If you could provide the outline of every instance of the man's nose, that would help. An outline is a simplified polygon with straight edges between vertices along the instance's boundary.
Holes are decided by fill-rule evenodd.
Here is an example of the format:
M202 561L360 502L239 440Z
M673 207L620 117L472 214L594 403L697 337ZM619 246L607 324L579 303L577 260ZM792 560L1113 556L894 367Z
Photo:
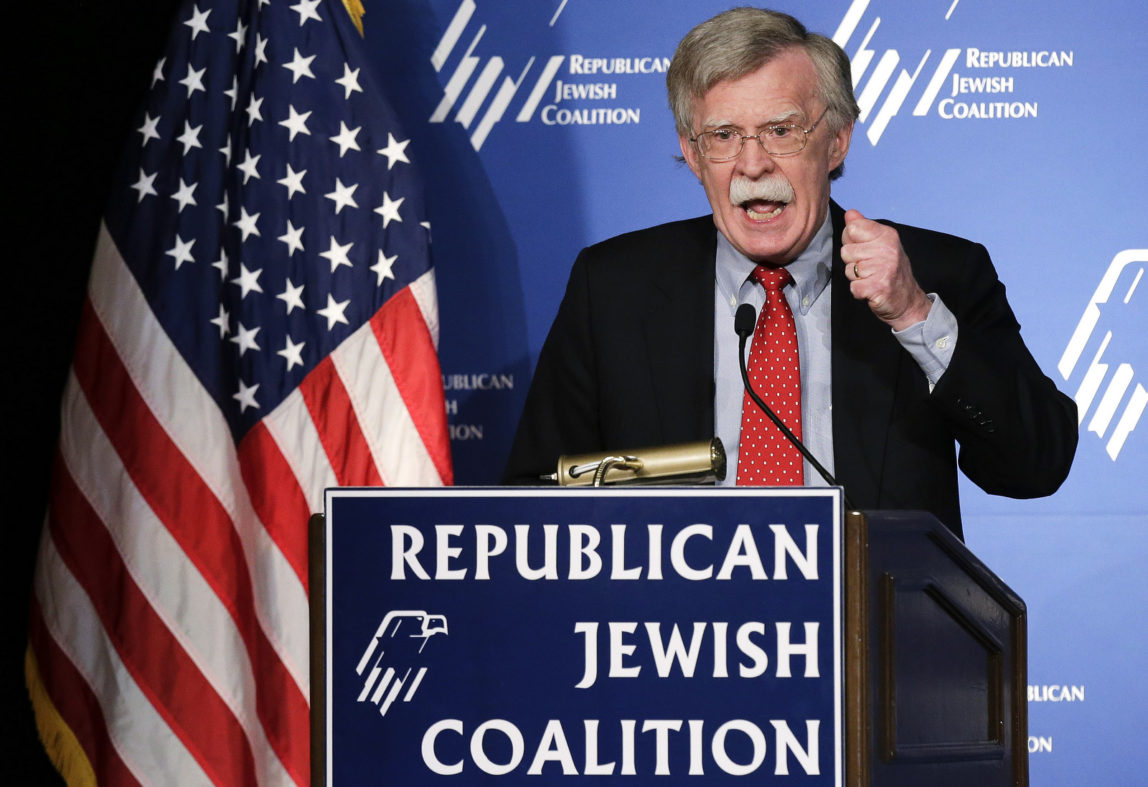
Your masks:
M775 169L776 163L771 155L764 150L757 138L749 138L744 140L742 152L738 158L738 165L741 173L753 179L763 174L770 173Z

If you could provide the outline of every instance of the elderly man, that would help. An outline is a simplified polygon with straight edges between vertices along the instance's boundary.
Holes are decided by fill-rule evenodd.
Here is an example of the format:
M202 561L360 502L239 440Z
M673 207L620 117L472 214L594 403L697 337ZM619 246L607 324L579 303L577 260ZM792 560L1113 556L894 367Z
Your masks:
M743 392L733 314L748 302L759 312L748 363L753 384L861 508L928 510L961 535L956 467L989 493L1028 498L1053 493L1066 477L1076 447L1077 422L1074 404L1043 374L1022 341L1016 320L984 247L951 236L867 218L830 200L830 184L842 171L857 114L847 56L839 47L785 14L745 7L720 14L692 30L678 46L666 80L683 158L705 189L713 214L619 236L583 250L575 263L563 302L541 353L507 468L507 481L529 483L554 470L558 455L687 442L720 436L729 453L729 484L823 483Z

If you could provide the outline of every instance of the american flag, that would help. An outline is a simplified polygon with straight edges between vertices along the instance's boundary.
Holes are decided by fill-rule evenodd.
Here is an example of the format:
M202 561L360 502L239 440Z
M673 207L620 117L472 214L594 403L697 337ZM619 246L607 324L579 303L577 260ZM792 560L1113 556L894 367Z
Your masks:
M62 430L34 592L27 675L44 741L63 772L103 784L306 784L309 778L307 519L322 506L322 489L338 485L439 485L453 481L437 349L438 318L427 227L411 150L363 57L355 1L261 0L250 2L199 0L182 7L117 178L99 236L73 365L62 405Z

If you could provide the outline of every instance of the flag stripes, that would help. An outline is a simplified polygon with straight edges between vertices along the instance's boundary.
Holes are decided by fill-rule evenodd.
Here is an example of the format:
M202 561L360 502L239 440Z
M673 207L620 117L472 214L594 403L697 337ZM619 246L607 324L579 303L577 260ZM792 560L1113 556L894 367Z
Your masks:
M296 4L192 0L182 9L119 174L97 242L72 368L62 404L61 436L36 578L26 673L45 744L60 768L79 784L306 785L309 781L310 710L307 522L330 485L439 485L453 480L438 357L438 314L419 184L395 118L360 61L359 38L341 4L321 0Z

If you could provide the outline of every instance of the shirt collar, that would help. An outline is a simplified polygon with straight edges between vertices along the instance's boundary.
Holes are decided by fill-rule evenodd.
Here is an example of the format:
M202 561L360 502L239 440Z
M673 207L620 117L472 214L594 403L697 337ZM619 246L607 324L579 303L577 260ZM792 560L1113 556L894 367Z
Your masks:
M795 304L802 314L807 313L829 284L832 256L832 223L828 210L825 220L805 250L792 262L785 266L794 279ZM730 304L731 310L747 300L747 293L757 286L749 277L757 265L741 253L719 232L718 232L715 274L717 286L725 301Z

